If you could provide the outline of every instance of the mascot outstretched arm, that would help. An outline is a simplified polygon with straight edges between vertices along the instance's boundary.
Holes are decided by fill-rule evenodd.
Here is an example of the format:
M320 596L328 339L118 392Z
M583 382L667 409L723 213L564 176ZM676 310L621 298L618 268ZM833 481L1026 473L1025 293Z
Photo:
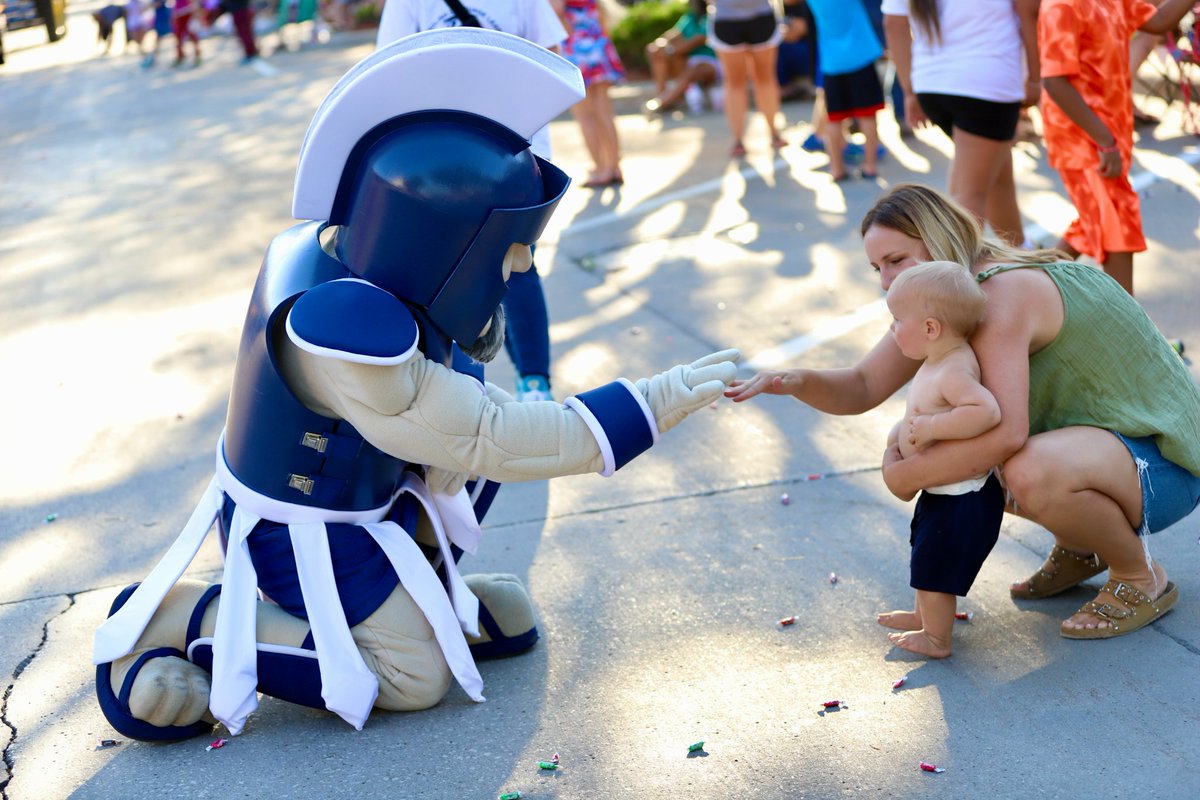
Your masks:
M476 659L522 653L538 640L532 605L523 585L512 575L460 575L456 561L479 546L481 520L499 483L595 472L610 476L690 413L717 399L735 374L736 351L723 351L636 383L623 379L559 402L519 403L482 379L482 367L501 347L504 325L499 308L510 274L530 268L530 250L569 184L563 172L530 152L528 137L584 95L578 71L563 59L518 37L476 28L417 33L375 53L346 73L318 109L301 150L292 212L303 221L271 242L252 295L239 351L225 428L216 449L215 476L181 534L145 580L120 592L94 641L98 700L108 721L127 737L175 741L206 732L218 720L237 736L257 706L257 692L333 712L360 729L373 707L411 711L436 705L455 679L474 701L484 700ZM210 585L181 577L214 524L219 526L226 555L222 582Z

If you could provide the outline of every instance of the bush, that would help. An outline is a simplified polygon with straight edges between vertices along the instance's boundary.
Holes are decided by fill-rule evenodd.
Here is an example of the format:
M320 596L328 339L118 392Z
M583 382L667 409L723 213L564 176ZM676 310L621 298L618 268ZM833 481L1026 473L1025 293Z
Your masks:
M611 38L626 69L646 71L648 67L644 52L645 47L673 25L687 9L687 0L644 0L628 8L623 18L611 31Z
M368 2L362 2L355 6L353 10L353 18L355 25L360 26L367 27L378 24L380 17L380 12L378 7L374 3Z

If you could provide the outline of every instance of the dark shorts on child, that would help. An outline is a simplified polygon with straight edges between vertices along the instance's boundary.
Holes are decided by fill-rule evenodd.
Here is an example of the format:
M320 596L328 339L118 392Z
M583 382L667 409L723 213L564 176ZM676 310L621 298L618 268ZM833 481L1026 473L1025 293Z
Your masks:
M1008 141L1014 139L1020 112L1021 102L999 102L961 96L933 93L918 93L917 98L922 109L931 121L951 137L955 128L971 134L997 141Z
M980 490L960 495L944 495L922 492L918 498L911 526L910 586L914 589L962 596L966 595L986 558L997 542L1005 505L1004 491L994 473Z
M870 63L858 70L849 73L823 74L823 85L828 118L835 122L850 118L872 116L884 107L884 101L882 85L874 64Z

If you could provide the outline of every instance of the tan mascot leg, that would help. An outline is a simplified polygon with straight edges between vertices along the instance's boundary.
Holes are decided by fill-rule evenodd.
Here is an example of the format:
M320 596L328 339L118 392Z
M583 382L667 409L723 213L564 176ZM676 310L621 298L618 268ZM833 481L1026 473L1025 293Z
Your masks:
M111 697L119 699L130 672L136 668L121 715L129 714L133 721L116 719L104 708L114 726L132 738L166 740L181 739L205 732L215 721L208 712L210 677L208 671L186 659L188 629L194 614L201 614L196 632L203 639L213 635L220 600L218 595L198 609L211 585L185 579L170 590L130 654L107 665ZM453 678L427 620L406 591L398 585L385 602L351 632L368 668L379 678L380 688L375 707L391 710L421 710L435 705L446 693ZM480 599L481 637L467 637L477 657L506 655L528 649L537 638L532 604L522 583L513 575L480 574L464 576L469 588ZM307 623L272 604L260 602L257 607L257 638L260 643L300 648L310 631ZM259 675L265 684L274 676ZM303 667L316 669L315 660Z

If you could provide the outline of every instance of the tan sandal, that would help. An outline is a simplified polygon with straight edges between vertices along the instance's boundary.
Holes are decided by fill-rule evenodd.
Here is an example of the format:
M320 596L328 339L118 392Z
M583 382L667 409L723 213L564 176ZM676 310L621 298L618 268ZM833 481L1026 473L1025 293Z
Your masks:
M1089 601L1076 612L1093 614L1108 622L1108 626L1093 628L1066 628L1064 622L1060 629L1061 636L1070 639L1105 639L1128 634L1154 621L1169 611L1177 601L1179 595L1176 585L1170 581L1159 598L1153 599L1137 588L1118 580L1109 580L1103 588L1101 594L1106 592L1124 604L1124 608L1104 602Z
M1107 563L1096 554L1078 554L1055 544L1048 557L1045 565L1026 580L1026 590L1009 589L1013 598L1022 599L1037 599L1051 597L1067 590L1108 568ZM1050 572L1045 568L1050 564L1055 568Z

